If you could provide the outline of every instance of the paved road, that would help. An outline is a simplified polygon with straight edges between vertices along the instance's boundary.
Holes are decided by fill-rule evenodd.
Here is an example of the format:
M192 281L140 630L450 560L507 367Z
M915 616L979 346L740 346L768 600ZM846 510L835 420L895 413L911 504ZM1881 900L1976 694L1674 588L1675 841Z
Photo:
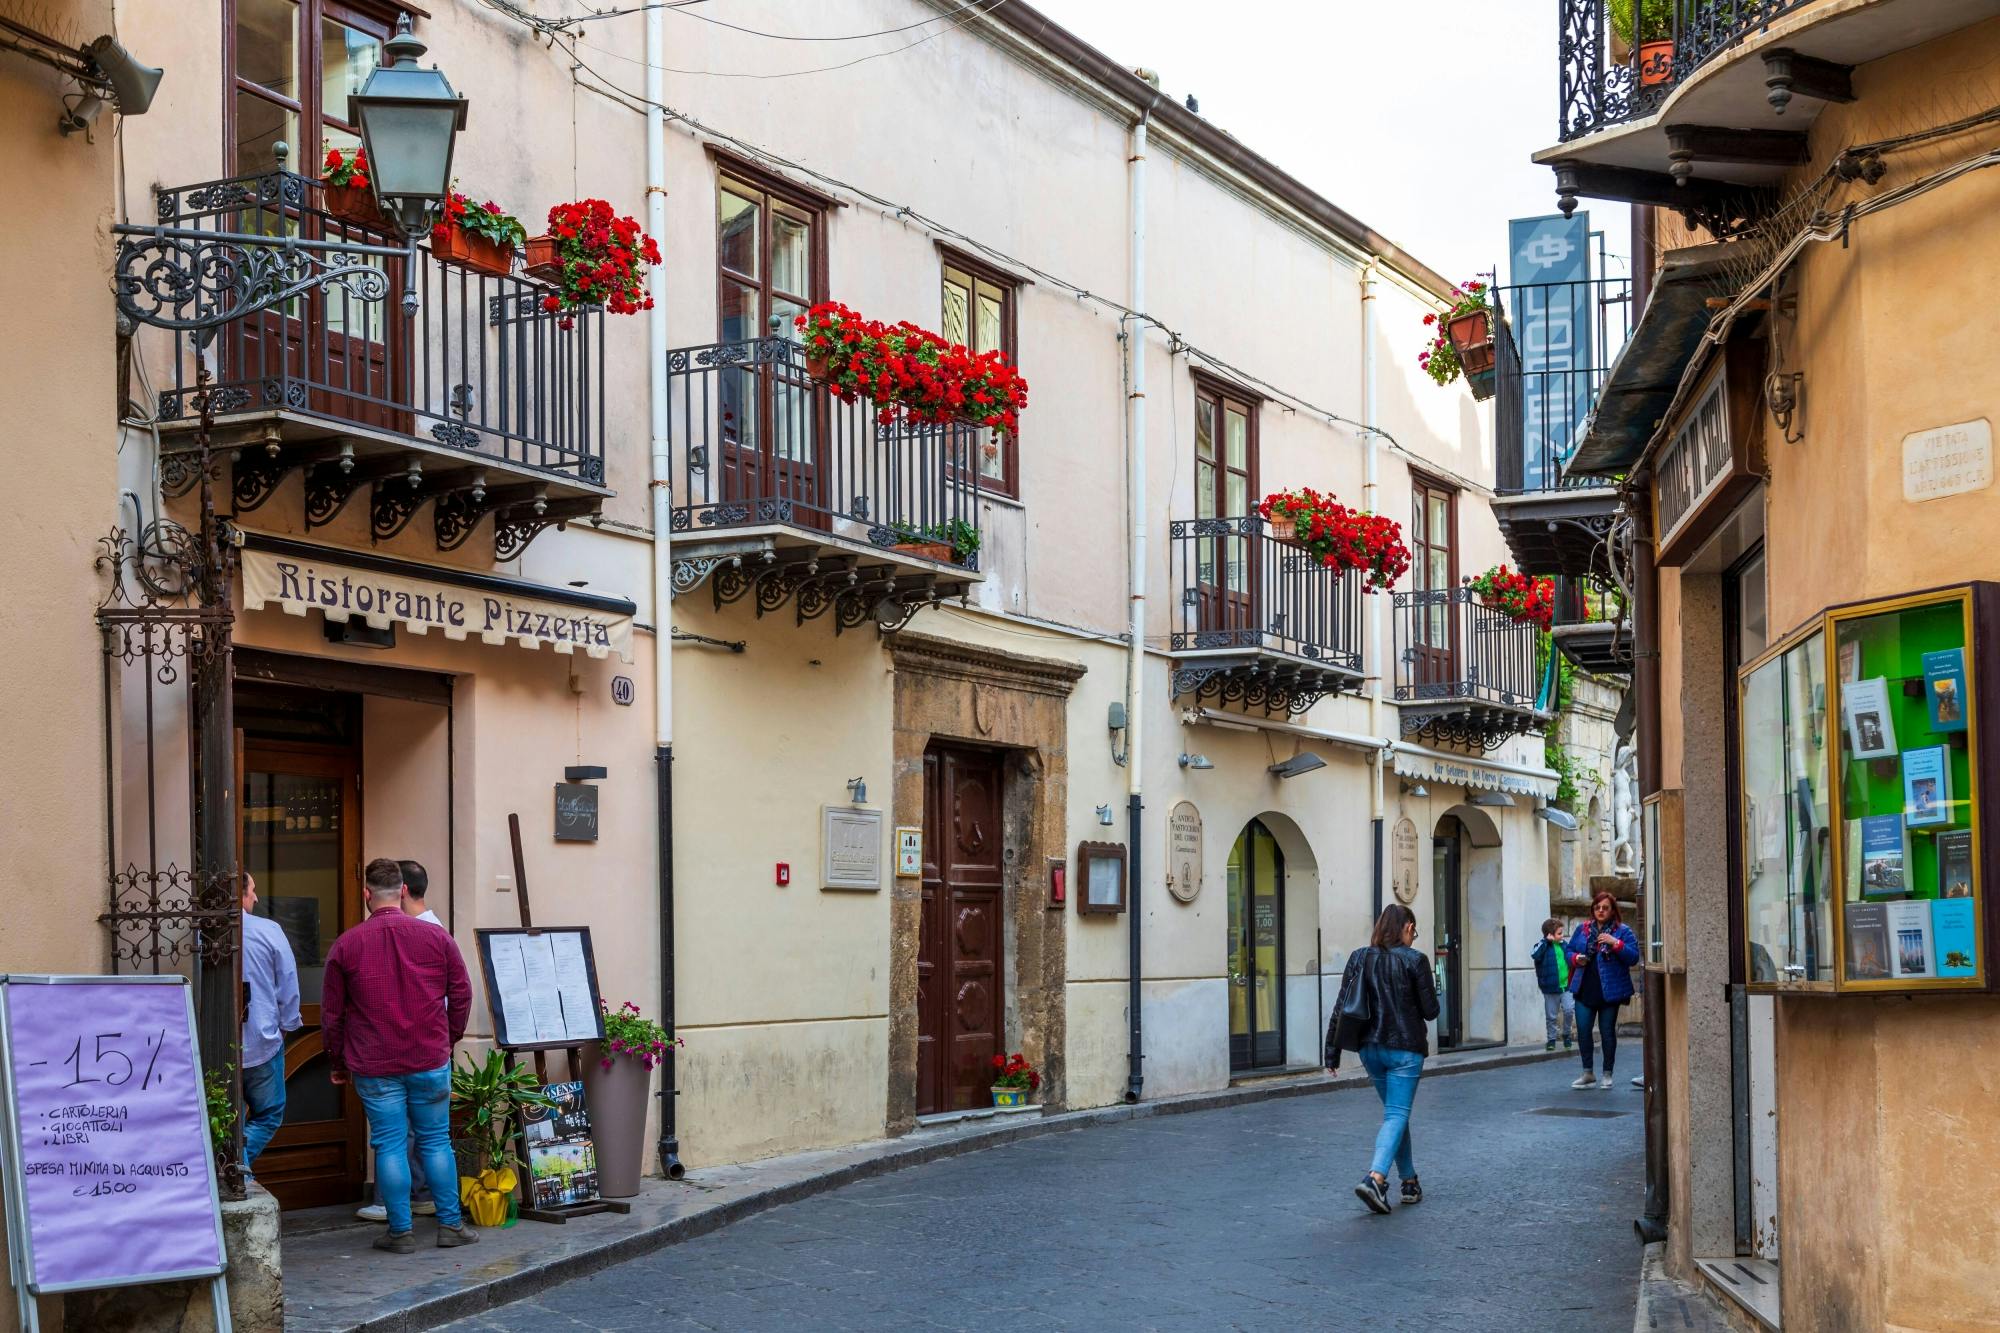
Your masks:
M1643 1186L1641 1094L1623 1080L1612 1092L1571 1092L1572 1064L1551 1062L1425 1080L1416 1099L1415 1154L1427 1196L1420 1206L1377 1218L1352 1195L1379 1121L1378 1104L1365 1090L1303 1097L1056 1134L882 1176L772 1211L449 1327L459 1333L641 1330L1136 1329L1382 1329L1625 1332L1632 1327L1641 1254L1632 1229ZM1617 1112L1606 1118L1536 1114L1540 1107Z

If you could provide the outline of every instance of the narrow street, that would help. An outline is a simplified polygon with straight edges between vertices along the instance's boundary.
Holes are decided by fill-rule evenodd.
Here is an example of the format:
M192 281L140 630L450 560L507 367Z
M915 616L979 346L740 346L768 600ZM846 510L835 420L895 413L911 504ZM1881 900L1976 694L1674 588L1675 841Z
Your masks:
M1573 1092L1574 1063L1558 1061L1425 1080L1416 1099L1415 1152L1427 1195L1420 1206L1377 1218L1352 1196L1378 1124L1378 1104L1366 1090L1283 1099L1039 1138L870 1180L773 1211L450 1327L461 1332L516 1330L1008 1328L1618 1330L1631 1327L1641 1254L1631 1228L1643 1183L1640 1095L1623 1077L1611 1092Z

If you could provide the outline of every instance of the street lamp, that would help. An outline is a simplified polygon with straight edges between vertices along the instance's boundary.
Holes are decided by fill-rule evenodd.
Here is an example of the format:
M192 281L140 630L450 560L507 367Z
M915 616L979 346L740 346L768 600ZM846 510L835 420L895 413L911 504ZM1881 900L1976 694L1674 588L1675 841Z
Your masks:
M368 174L380 207L412 243L429 233L449 190L455 134L465 126L467 105L436 67L421 68L417 62L428 46L413 34L408 13L399 17L396 34L383 47L389 62L374 69L360 91L349 95L349 121L358 124L369 165Z

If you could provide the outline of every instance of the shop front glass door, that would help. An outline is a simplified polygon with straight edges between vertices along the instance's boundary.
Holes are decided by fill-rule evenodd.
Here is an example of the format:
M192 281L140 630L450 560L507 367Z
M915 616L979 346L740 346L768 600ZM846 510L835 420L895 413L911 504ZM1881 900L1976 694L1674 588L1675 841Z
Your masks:
M1230 966L1231 1068L1235 1069L1272 1067L1284 1064L1283 855L1271 833L1260 822L1251 820L1234 845L1227 866Z
M1434 928L1434 966L1439 1001L1438 1042L1441 1049L1457 1046L1463 1039L1463 1015L1459 869L1460 865L1459 829L1455 817L1442 821L1433 842Z

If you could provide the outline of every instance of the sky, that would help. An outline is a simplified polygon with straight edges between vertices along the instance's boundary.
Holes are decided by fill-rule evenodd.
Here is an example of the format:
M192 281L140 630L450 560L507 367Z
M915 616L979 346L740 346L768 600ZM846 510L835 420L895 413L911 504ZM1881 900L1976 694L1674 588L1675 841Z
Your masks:
M1176 99L1196 95L1201 114L1448 278L1460 282L1505 264L1507 219L1555 213L1553 173L1528 159L1557 136L1556 0L1386 0L1234 0L1034 0L1037 8L1122 64L1153 69ZM1593 230L1606 230L1610 275L1623 275L1630 248L1626 207L1587 200Z

